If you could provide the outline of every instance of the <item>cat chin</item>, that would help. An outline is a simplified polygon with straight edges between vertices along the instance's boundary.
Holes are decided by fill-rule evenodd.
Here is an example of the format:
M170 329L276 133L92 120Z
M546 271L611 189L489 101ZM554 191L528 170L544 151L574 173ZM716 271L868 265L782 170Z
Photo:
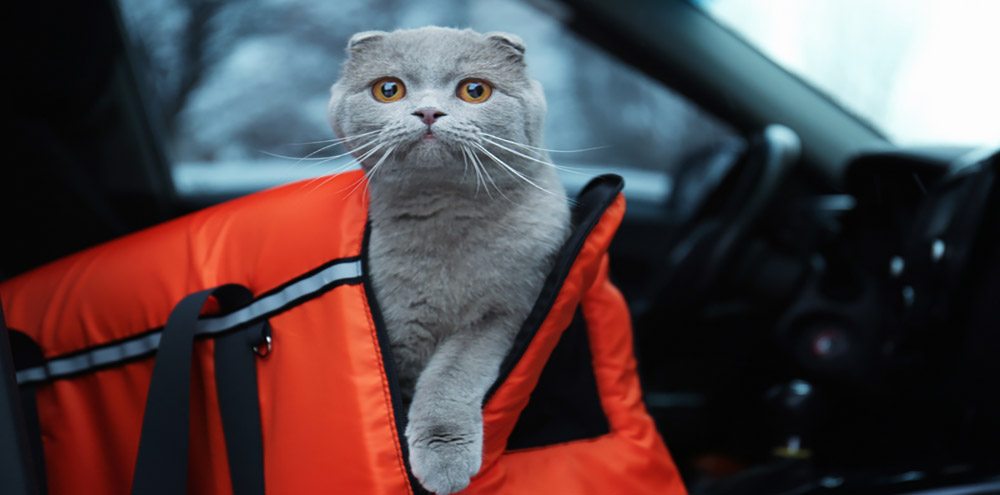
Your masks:
M456 161L461 162L462 155L459 149L438 138L421 138L400 151L394 158L398 161L409 166L415 166L435 168L440 167L444 164L450 164Z

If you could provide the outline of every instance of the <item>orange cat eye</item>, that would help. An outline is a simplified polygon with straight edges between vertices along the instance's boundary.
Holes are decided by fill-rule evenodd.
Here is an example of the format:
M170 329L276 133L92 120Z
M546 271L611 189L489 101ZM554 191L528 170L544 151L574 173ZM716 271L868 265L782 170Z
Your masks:
M492 93L492 86L487 82L480 79L466 79L459 83L457 90L457 96L464 101L471 103L482 103L489 99Z
M372 93L374 98L379 101L385 103L394 102L404 98L406 91L405 86L400 79L393 77L385 77L374 82L372 86Z

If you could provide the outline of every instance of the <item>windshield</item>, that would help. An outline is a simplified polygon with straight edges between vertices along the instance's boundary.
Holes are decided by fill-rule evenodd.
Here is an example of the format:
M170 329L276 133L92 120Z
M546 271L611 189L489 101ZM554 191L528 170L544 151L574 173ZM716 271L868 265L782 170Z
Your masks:
M904 145L954 144L959 145L990 145L1000 141L1000 53L1000 31L995 26L1000 17L1000 2L991 1L907 0L703 0L698 3L702 9L791 72L798 75L883 132L891 141Z

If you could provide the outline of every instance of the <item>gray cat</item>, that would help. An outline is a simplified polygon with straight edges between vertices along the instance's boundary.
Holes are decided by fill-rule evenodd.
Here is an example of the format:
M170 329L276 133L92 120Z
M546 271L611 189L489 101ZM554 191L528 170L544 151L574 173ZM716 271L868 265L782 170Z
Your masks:
M347 142L369 177L370 227L369 260L373 287L385 321L408 415L406 434L412 471L424 487L439 494L463 490L480 467L483 438L481 405L487 391L498 375L499 367L539 293L555 254L569 234L570 216L564 192L547 154L540 147L546 105L540 84L527 76L522 41L510 34L430 27L392 32L362 32L350 38L342 76L332 87L328 113L335 132Z

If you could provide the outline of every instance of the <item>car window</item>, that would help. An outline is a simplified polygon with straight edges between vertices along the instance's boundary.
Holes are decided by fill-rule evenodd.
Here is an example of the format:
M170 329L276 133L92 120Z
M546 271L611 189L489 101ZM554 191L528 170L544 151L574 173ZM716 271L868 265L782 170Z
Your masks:
M897 143L905 145L990 145L1000 143L1000 64L996 63L1000 34L995 25L1000 16L1000 2L993 1L895 0L701 0L697 2L711 16L735 31L783 67L809 81L852 112L865 119Z
M206 195L245 192L296 179L331 173L350 159L329 161L295 160L317 150L319 141L332 137L325 115L330 84L337 78L347 39L355 32L374 29L388 30L429 25L466 26L482 32L508 30L526 41L529 72L544 85L549 108L545 132L546 147L564 150L598 148L579 152L553 154L554 162L583 172L562 174L571 190L597 172L612 171L625 175L628 193L651 199L665 199L670 190L670 175L683 163L736 151L734 132L655 80L626 65L571 32L559 21L559 11L541 11L520 0L464 1L453 0L381 1L263 0L252 2L234 1L120 0L124 20L136 48L138 71L150 88L150 107L164 138L179 194Z

